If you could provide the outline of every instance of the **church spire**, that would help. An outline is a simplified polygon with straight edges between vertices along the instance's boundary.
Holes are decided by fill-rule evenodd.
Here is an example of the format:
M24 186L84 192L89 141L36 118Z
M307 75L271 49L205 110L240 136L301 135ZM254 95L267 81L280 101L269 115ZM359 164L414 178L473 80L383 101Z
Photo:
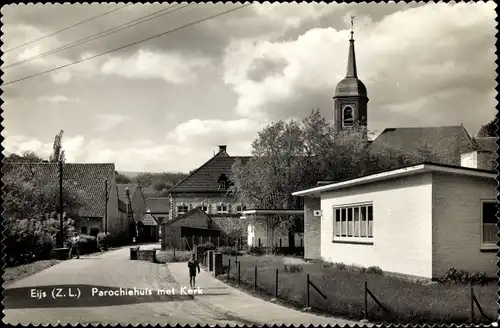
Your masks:
M350 43L349 51L347 68L347 72L346 77L353 77L357 78L357 70L355 54L354 42L353 33L354 35L353 27L354 21L353 23L354 17L355 16L351 16L351 37L349 41Z

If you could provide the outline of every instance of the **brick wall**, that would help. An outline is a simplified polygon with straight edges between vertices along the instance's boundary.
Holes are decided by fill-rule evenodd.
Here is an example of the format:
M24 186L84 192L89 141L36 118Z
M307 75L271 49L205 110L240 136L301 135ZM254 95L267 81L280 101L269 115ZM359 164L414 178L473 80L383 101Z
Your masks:
M321 259L321 217L316 217L312 214L314 210L320 210L321 206L320 198L304 197L304 259Z

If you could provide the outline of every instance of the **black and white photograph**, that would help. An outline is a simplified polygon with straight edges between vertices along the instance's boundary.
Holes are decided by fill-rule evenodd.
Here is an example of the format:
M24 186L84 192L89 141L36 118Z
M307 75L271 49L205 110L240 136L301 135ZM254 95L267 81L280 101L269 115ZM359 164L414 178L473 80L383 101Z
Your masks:
M496 2L287 3L249 2L76 3L72 4L15 3L2 5L2 94L2 193L3 323L10 325L121 325L136 324L235 326L293 325L372 326L379 324L498 324L498 176Z

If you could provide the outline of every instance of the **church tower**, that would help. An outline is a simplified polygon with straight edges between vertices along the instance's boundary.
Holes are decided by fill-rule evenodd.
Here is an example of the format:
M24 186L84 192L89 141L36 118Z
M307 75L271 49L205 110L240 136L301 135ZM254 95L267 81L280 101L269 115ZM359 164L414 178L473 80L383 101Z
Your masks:
M334 125L337 132L342 131L358 125L367 126L367 106L368 100L366 87L359 78L358 80L355 54L353 24L353 17L351 17L351 36L350 41L347 68L347 73L345 78L339 82L335 90L334 101Z

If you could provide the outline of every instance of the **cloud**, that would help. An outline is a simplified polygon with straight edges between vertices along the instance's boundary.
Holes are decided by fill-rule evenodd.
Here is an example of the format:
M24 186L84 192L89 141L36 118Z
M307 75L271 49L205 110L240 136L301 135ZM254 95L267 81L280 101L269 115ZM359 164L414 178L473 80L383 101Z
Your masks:
M127 116L116 114L99 114L95 116L98 125L97 129L102 132L111 130L123 123L131 120L131 118Z
M43 102L47 102L53 104L57 104L69 102L74 100L77 101L80 99L72 99L68 97L61 95L55 95L51 96L43 96L38 99Z
M229 120L216 120L218 119L206 120L194 119L189 121L181 123L172 131L167 134L167 142L174 144L182 145L188 148L193 148L212 149L218 145L224 144L238 152L249 152L251 143L263 126L264 125L252 120L247 119Z
M489 97L495 85L494 61L495 5L491 3L483 3L451 5L440 3L399 11L375 23L368 17L361 17L356 20L356 52L358 64L358 74L367 86L370 99L368 119L381 124L389 118L389 124L399 124L405 117L413 117L412 113L401 110L399 114L392 117L388 114L394 109L424 97L431 106L418 108L415 124L446 124L457 110L463 113L469 111L460 98L441 97L439 102L430 100L441 94L457 94L457 90L468 90L478 96ZM336 83L345 76L349 34L347 30L338 30L331 28L316 28L308 31L293 41L265 42L234 41L227 50L224 62L226 83L231 86L238 96L237 113L248 118L280 119L291 116L306 116L312 108L321 107L324 115L331 118L332 98ZM288 63L280 74L271 74L260 80L252 79L252 70L263 58L268 58ZM494 109L485 107L486 113L472 120L476 126Z

